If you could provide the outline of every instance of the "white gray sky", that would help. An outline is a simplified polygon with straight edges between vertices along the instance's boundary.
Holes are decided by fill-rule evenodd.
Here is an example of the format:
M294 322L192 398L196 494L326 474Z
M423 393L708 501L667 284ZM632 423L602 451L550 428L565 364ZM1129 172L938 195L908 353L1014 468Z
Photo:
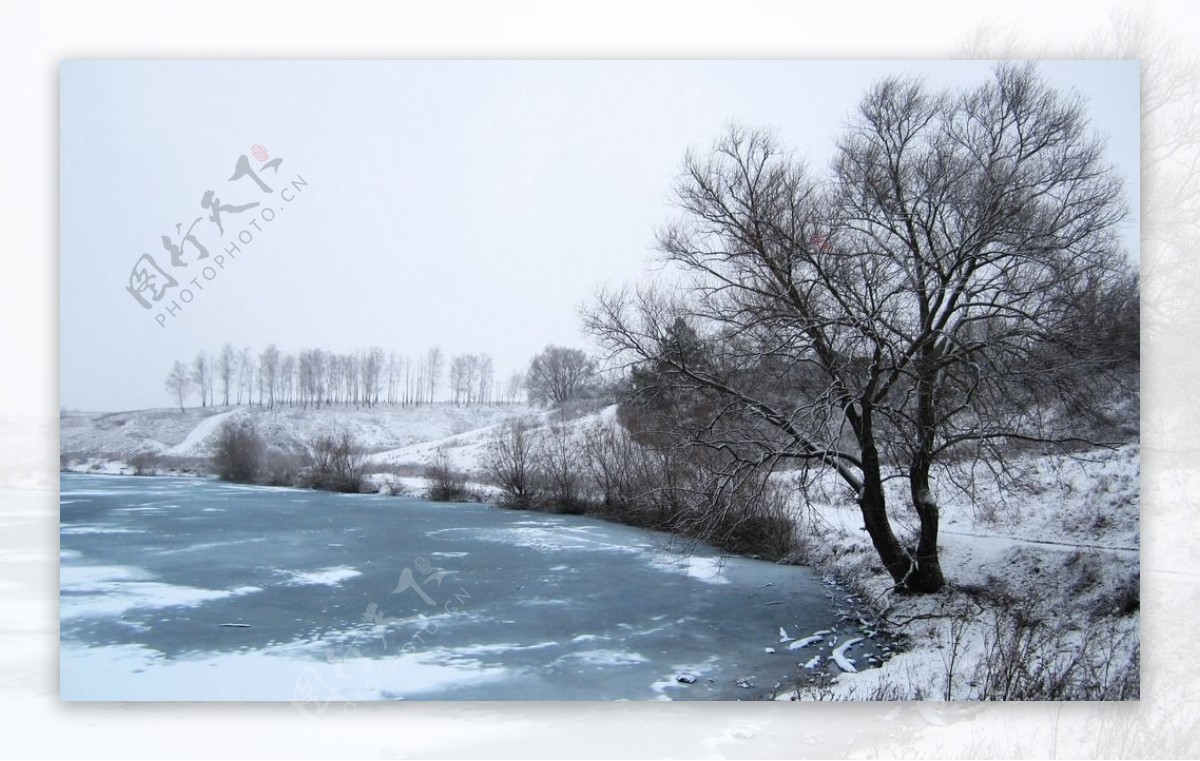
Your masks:
M788 61L754 62L107 62L71 61L61 68L60 399L66 409L111 410L169 406L163 381L172 362L230 342L258 351L272 341L287 352L315 346L344 352L374 345L415 355L439 344L447 353L488 352L502 379L547 343L589 347L579 330L578 307L600 286L635 282L647 276L656 228L673 216L669 192L687 148L705 150L729 123L770 128L818 171L827 163L841 126L871 82L892 74L918 74L934 87L977 85L989 76L989 62ZM199 277L204 261L173 270L159 240L206 213L199 200L210 189L227 205L261 200L278 214L221 270L163 327L125 291L133 264L147 252L169 273ZM1134 62L1043 62L1049 81L1082 94L1137 207L1138 192L1138 64ZM283 163L261 176L276 192L267 197L247 178L229 183L236 161L258 143ZM194 231L215 257L261 209L223 215L223 240L205 218ZM278 200L281 187L298 176L308 183L290 204ZM1125 237L1136 256L1136 214ZM180 288L169 290L160 305L179 299Z

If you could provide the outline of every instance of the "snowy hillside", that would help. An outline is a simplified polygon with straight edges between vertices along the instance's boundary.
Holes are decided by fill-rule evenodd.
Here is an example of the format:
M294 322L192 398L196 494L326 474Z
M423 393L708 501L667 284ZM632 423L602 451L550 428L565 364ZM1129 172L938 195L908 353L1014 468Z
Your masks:
M428 465L439 450L445 453L451 467L474 476L481 476L480 466L488 443L506 418L470 431L426 440L373 455L369 460L374 466ZM513 417L519 417L540 428L555 425L564 425L573 437L581 437L596 424L602 422L607 423L615 420L617 406L613 404L598 411L563 418L560 413L537 409L525 409Z
M328 407L318 410L283 406L272 409L242 407L176 410L158 409L113 413L64 413L61 417L60 451L64 462L126 461L141 452L171 457L209 457L211 437L227 419L250 419L272 447L296 451L315 436L346 431L369 453L385 452L492 426L512 417L531 413L529 407L510 405L460 407L448 403L405 407L378 406L373 408Z

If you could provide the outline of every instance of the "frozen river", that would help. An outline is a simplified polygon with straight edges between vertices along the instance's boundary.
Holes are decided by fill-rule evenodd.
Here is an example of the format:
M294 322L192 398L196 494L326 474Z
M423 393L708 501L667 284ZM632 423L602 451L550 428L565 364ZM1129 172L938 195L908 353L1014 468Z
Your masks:
M287 700L308 711L345 710L352 701L389 699L540 700L597 699L760 699L794 683L804 667L838 669L829 660L835 649L862 635L835 610L843 595L803 568L720 556L708 545L697 546L690 555L671 550L666 535L588 518L513 511L477 504L436 504L403 498L236 486L208 480L63 474L61 483L61 695L67 700ZM839 653L864 668L876 647L865 639Z

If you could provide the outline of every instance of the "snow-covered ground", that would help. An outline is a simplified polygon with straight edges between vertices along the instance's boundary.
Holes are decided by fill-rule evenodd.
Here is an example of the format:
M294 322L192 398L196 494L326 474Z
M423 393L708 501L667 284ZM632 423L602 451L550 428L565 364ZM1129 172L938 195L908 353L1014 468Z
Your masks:
M1056 679L1076 679L1097 684L1096 697L1137 697L1140 609L1139 446L1132 443L1114 450L1096 450L1072 457L1029 455L1014 459L1017 483L999 486L989 472L976 472L966 491L952 487L945 477L939 490L942 517L939 550L948 588L939 594L913 597L896 595L871 546L857 508L830 478L820 478L806 507L796 509L800 548L795 557L811 562L850 585L875 608L881 622L907 636L911 647L881 668L843 675L820 691L802 689L782 692L778 699L821 697L831 699L999 699L998 685L1010 683L1015 698L1018 684L1038 683L1052 691ZM905 505L902 482L893 483L891 505ZM916 516L909 513L900 534L915 535Z

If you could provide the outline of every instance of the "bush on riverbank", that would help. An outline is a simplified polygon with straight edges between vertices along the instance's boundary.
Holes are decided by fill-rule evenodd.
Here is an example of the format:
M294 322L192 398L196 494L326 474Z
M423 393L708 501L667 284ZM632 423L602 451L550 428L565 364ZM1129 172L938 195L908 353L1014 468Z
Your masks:
M733 486L682 450L665 447L656 449L639 444L618 420L608 418L579 429L558 423L542 428L527 420L509 421L494 433L486 448L482 466L487 483L499 491L501 506L564 514L587 515L639 527L666 531L685 537L707 541L727 552L777 560L792 550L792 527L785 503L777 489L763 478L738 480Z
M453 468L447 452L444 447L436 451L432 463L425 468L423 475L429 484L424 493L426 499L436 502L462 502L472 500L474 496L469 488L466 474Z
M245 420L238 421L226 420L217 432L212 459L213 470L221 480L237 483L254 483L258 482L266 448L264 441L252 422Z
M337 434L318 435L310 441L302 477L305 486L315 489L345 493L358 493L363 491L365 486L364 471L364 452L347 430Z
M240 483L310 488L329 491L355 493L363 491L365 486L363 450L348 432L320 435L313 438L302 455L269 447L252 422L248 420L226 420L214 437L210 468L221 480Z

